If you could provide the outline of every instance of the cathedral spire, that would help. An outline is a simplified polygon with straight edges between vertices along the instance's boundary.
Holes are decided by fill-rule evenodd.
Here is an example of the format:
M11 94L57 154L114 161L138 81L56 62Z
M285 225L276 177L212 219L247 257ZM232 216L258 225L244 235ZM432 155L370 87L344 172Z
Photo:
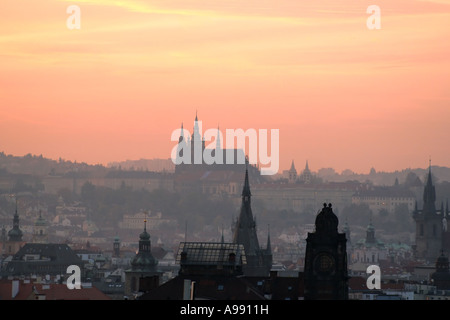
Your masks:
M425 214L435 214L436 212L435 202L436 200L435 186L434 186L432 181L431 164L431 158L430 160L429 169L428 173L427 182L424 189L423 198L424 205L423 206L423 210Z
M246 160L246 167L245 178L244 185L242 193L243 200L246 201L246 200L250 201L251 194L249 182L248 173L248 164Z
M219 124L217 128L216 144L216 149L220 149L221 148L221 144L220 135Z
M199 141L203 140L201 138L200 131L198 123L197 110L196 113L194 124L194 127L192 135L192 141Z
M271 247L270 232L270 225L268 225L268 234L267 241L266 250L266 254L272 254Z
M184 139L184 134L183 121L181 124L180 136L179 139L179 143L181 143Z

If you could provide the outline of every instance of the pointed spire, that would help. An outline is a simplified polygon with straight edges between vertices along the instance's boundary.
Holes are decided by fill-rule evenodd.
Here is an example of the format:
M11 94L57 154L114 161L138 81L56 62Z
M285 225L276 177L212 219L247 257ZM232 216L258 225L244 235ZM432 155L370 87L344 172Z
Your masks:
M244 197L248 197L248 201L250 199L251 193L249 184L248 171L248 163L246 160L246 167L245 178L244 185L242 193L243 198Z
M266 254L271 254L271 247L270 232L270 226L268 223L268 234L267 241L266 250Z
M291 166L289 171L296 171L294 163L294 160L292 160Z
M13 228L8 232L9 240L12 241L22 241L23 232L20 230L20 226L19 225L20 221L18 213L18 200L17 196L13 195L11 195L11 197L15 196L15 213L13 219Z
M183 139L184 139L184 134L183 121L181 124L180 136L180 140Z
M200 131L198 123L197 111L196 110L196 115L194 123L194 127L192 135L192 141L201 141L202 139L200 133Z
M424 213L430 214L434 214L436 213L436 209L435 205L436 197L435 188L432 181L431 164L431 160L430 158L429 170L428 175L427 182L424 189L423 198L424 205L423 209Z
M220 131L219 126L219 124L217 128L216 144L216 149L221 149Z

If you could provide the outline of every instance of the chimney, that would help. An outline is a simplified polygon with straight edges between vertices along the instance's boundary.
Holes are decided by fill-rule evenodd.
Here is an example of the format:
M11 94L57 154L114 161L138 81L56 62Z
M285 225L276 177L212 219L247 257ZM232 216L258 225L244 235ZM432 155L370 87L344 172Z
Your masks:
M12 280L12 299L14 299L17 295L19 291L19 280Z

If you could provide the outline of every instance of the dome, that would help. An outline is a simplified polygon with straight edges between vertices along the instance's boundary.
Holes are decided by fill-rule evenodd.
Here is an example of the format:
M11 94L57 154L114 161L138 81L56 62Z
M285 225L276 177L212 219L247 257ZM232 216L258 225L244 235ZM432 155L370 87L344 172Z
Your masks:
M132 261L131 264L135 269L146 269L151 268L157 265L159 261L150 254L137 254Z
M11 229L8 233L8 236L13 238L18 237L22 237L23 233L19 228L15 228Z
M139 235L141 236L139 236L141 240L148 240L150 239L150 235L144 228L144 231Z
M39 216L35 223L35 226L47 226L47 221L43 218L42 217L40 213Z

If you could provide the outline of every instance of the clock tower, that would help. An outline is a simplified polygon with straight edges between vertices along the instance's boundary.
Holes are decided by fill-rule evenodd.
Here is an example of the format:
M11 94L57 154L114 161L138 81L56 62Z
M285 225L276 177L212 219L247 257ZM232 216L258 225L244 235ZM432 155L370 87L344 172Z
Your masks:
M332 210L331 204L325 205L316 217L315 224L315 231L308 234L306 248L304 273L305 289L305 300L348 300L348 273L347 269L346 234L338 232L338 219Z

